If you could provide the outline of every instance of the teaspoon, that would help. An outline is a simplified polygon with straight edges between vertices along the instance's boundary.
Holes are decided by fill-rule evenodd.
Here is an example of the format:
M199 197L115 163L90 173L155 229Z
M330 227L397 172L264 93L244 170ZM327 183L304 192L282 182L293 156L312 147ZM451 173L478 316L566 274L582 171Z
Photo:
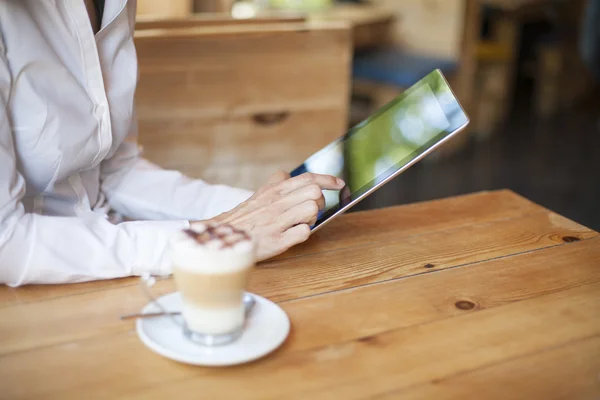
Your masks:
M139 313L123 315L119 318L122 320L126 320L140 318L151 318L165 316L177 316L181 315L181 311L175 311L171 312L163 312L143 313ZM254 306L255 306L256 302L255 298L250 294L246 293L244 296L243 301L245 308L245 312L246 314L250 313Z

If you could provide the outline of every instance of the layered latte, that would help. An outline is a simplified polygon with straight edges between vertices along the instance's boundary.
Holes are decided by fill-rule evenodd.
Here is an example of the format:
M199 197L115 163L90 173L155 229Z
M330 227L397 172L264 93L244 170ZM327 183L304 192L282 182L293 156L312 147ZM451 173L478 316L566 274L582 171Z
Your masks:
M196 224L193 228L182 232L175 237L172 243L172 256L175 280L183 300L183 315L189 330L207 335L221 335L239 331L243 326L245 310L243 298L250 272L255 263L255 250L253 241L247 234L228 225L206 225Z

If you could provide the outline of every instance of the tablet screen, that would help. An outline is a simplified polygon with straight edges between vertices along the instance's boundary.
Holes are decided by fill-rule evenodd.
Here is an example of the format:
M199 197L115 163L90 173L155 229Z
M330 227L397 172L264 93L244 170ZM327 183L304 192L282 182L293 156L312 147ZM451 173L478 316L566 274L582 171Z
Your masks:
M409 165L425 152L439 142L468 123L468 119L440 71L435 70L368 119L354 127L345 135L311 156L290 174L294 176L307 172L333 175L344 179L347 186L341 191L324 191L326 205L313 228L319 225L346 206L356 200L387 179Z

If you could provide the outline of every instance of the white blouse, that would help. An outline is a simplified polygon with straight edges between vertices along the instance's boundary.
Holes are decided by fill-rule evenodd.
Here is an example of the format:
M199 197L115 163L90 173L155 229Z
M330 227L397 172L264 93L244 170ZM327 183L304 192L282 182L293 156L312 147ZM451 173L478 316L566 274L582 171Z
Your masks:
M136 1L106 0L100 32L94 35L83 0L0 0L0 282L15 285L30 283L58 283L114 278L144 273L169 274L171 267L167 249L170 234L190 226L188 221L209 218L232 208L249 197L251 192L190 179L177 172L163 170L142 158L136 142L137 130L133 100L137 77L137 62L133 39ZM116 223L109 216L109 209L137 221Z

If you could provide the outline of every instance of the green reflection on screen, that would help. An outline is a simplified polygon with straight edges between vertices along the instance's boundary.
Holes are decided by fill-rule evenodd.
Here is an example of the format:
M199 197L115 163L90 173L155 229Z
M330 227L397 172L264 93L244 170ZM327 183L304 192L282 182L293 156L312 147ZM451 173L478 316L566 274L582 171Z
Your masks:
M345 170L344 175L347 183L354 192L362 188L368 189L387 177L385 173L397 164L401 162L407 163L420 154L417 150L427 143L441 135L445 135L450 124L438 101L438 97L445 94L452 95L441 74L433 73L427 76L416 85L402 94L392 105L381 113L366 121L353 129L347 138L344 147Z

